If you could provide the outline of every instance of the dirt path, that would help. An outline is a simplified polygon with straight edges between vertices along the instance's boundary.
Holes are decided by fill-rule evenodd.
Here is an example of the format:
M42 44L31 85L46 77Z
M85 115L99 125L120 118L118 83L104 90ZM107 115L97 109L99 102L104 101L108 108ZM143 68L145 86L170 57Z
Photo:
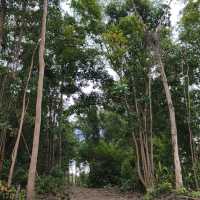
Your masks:
M78 188L76 187L71 189L71 196L70 200L141 200L141 198L139 198L137 194L123 194L118 192L114 190L109 189L96 189L82 188Z
M70 187L72 188L67 187L62 193L56 194L56 196L55 196L52 194L40 195L35 199L40 200L142 200L145 198L142 198L139 194L135 193L124 194L115 189L96 189L88 188ZM196 198L182 197L178 196L174 193L163 194L161 198L156 198L153 200L200 200L199 198L195 199Z

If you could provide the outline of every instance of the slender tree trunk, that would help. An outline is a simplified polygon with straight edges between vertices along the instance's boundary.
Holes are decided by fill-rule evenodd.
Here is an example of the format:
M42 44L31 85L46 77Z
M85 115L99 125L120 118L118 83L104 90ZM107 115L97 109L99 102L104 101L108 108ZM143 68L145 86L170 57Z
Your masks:
M52 135L52 159L51 170L54 166L55 162L55 148L54 139L54 135Z
M44 75L45 63L44 59L45 47L46 24L47 12L48 4L48 0L44 0L43 11L42 25L41 32L41 38L39 52L39 73L38 88L37 93L36 112L35 124L34 133L31 161L30 164L28 176L27 191L27 200L34 200L35 187L35 183L36 171L37 161L39 145L40 132L41 120L42 103L43 89L43 83Z
M4 0L0 0L0 52L2 48L3 38L4 27L5 19L6 5L6 1Z
M59 165L61 169L62 167L62 131L59 135ZM61 96L59 110L60 108L60 114L59 125L62 126L62 122L63 108L63 95L61 90ZM61 89L62 91L63 82L61 85Z
M46 134L46 159L45 170L47 174L49 171L49 166L50 160L49 162L50 158L50 141L49 136L50 124L50 120L48 115L47 118L47 122L46 127L47 125ZM50 111L47 112L50 113ZM49 110L49 107L48 108Z
M182 173L180 160L179 155L178 147L177 130L175 114L175 110L174 108L170 90L169 87L168 81L166 75L164 65L162 61L160 47L160 41L159 36L157 31L155 34L156 43L155 50L157 60L160 70L162 83L163 83L164 88L167 101L170 118L171 128L172 145L173 151L174 163L175 171L176 185L176 189L178 190L182 188L180 187L183 187Z
M62 136L60 132L59 137L59 166L61 170L62 167Z
M137 162L137 170L140 181L141 181L145 188L147 188L147 186L141 171L140 157L138 143L134 132L132 132L133 139L135 146L136 150Z
M34 49L31 61L31 63L28 76L26 83L26 85L24 91L22 107L22 109L20 121L20 125L18 131L16 142L13 150L12 157L11 165L8 178L8 187L10 187L12 183L13 174L16 161L19 147L22 131L24 120L25 115L26 111L26 95L28 87L29 82L31 77L32 67L33 69L34 58L37 46L36 47L35 49Z
M151 78L149 73L149 107L150 123L150 150L151 158L152 174L154 178L154 158L153 143L153 119L152 104L152 93Z

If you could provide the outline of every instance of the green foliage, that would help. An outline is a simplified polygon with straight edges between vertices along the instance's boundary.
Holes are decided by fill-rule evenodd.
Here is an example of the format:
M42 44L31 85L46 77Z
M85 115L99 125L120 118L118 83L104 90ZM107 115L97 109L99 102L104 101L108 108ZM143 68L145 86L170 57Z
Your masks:
M164 182L160 184L156 187L156 192L155 190L156 195L165 194L163 193L171 192L173 188L171 183L167 182Z
M43 194L48 193L56 194L57 193L63 188L66 181L63 171L59 169L53 169L50 175L45 175L38 177L37 181L37 185L36 189L39 194Z
M126 16L127 16L127 10L124 4L123 4L119 1L114 1L110 3L109 3L107 7L106 8L105 12L110 18L111 22L115 22L116 21L120 19L118 18L122 18Z
M20 189L21 188L13 187L8 188L6 184L2 184L4 183L1 181L0 182L0 199L5 200L14 200L16 199L21 200L25 200L25 191Z
M100 19L101 17L101 10L99 5L96 0L73 0L72 2L72 6L77 9L80 14L85 18L87 19L85 20L91 19L89 20L96 19Z
M8 164L10 164L9 160L4 160L3 166L0 176L0 180L6 180L7 178L8 172L10 165Z
M72 2L71 4L75 11L77 11L77 13L81 19L81 21L85 26L85 30L89 32L89 33L98 34L101 32L103 27L102 28L101 19L102 15L101 11L101 7L98 1L96 0L72 0Z
M23 187L25 187L27 182L27 176L28 178L27 170L26 170L21 167L17 167L17 168L14 175L14 181L19 184Z
M198 198L196 199L200 198L200 191L197 191L189 190L184 187L183 186L180 190L176 191L177 196L185 196L189 198L191 197L194 198Z
M129 90L128 85L124 83L125 84L121 83L123 84L119 83L115 83L114 87L113 88L113 92L112 90L113 95L123 96L128 94L129 91L127 90Z
M147 192L144 197L144 200L152 200L162 195L162 194L171 193L173 188L171 184L172 183L166 182L162 182L162 183L155 186L155 188L153 188L153 190Z
M134 39L138 38L142 38L142 37L144 33L144 26L140 20L135 16L126 16L128 17L121 18L121 20L119 22L119 26L123 31L125 35L130 37L130 36L134 37Z
M188 192L188 195L194 198L200 198L200 191L191 191L193 192Z
M137 171L135 167L133 165L133 158L129 157L131 158L127 157L129 158L125 158L121 165L121 172L120 176L121 178L120 189L125 192L128 191L138 190L141 189L140 186L140 182L137 176Z
M198 38L199 38L200 30L199 25L200 21L200 17L199 8L200 2L199 0L195 1L191 1L193 0L189 1L189 2L184 10L183 16L181 20L181 24L183 28L181 32L181 39L184 41L186 41L195 46L197 46L196 47L200 45Z
M175 192L179 195L182 195L187 194L188 190L184 187L181 188Z
M167 181L165 180L171 181L170 177L171 179L171 174L168 168L167 167L162 165L161 162L159 162L157 167L156 170L156 177L158 182L161 183L163 181Z
M103 141L99 141L101 142L95 147L94 148L93 152L94 150L93 156L95 156L95 160L88 161L90 165L89 183L87 184L90 186L97 187L101 187L109 184L114 185L116 185L120 183L120 164L122 161L124 156L124 152L115 145L110 143L110 144Z
M151 193L146 193L144 197L142 198L145 200L153 200L154 199L154 195Z
M114 64L115 62L119 63L123 62L120 60L124 57L127 50L127 42L128 42L123 33L117 26L113 26L106 32L102 34L103 38L108 45L108 55L113 63ZM116 70L118 70L117 68Z
M174 177L169 118L166 100L157 64L147 44L155 42L153 37L149 37L161 21L162 26L160 38L162 57L176 113L179 149L184 182L188 190L196 189L191 158L188 132L192 131L193 137L193 149L197 158L193 166L197 171L197 178L199 182L200 163L198 159L200 155L199 145L200 141L200 111L199 74L200 59L199 55L200 47L200 0L189 0L183 11L183 15L180 24L180 42L174 42L171 35L170 18L168 6L160 1L140 0L113 0L109 1L87 0L72 0L70 5L73 13L63 13L58 1L49 1L45 54L45 71L43 95L41 135L37 170L39 174L37 182L37 192L42 193L57 193L66 182L63 171L68 169L69 161L75 159L78 163L88 162L90 166L90 174L81 174L78 181L83 186L90 186L101 187L118 185L122 191L133 190L145 191L138 177L136 152L132 136L133 131L137 137L142 128L142 134L150 135L150 102L152 103L153 125L152 129L153 135L155 186L146 194L145 199L152 199L164 193L171 192L174 181ZM1 180L7 181L13 147L15 142L21 113L23 94L33 51L39 39L42 10L41 1L26 0L6 1L6 13L3 37L3 46L0 55L0 161L3 161L3 167L0 171ZM14 185L20 184L24 189L27 182L27 172L34 128L35 116L36 93L38 76L38 48L37 50L27 92L27 107L23 130L23 137L20 141L20 145L13 180ZM17 188L7 188L2 182L0 185L2 194L16 195ZM177 193L199 197L199 191L188 191L184 188ZM97 91L83 90L91 83ZM117 73L116 77L112 77L111 69ZM151 78L151 98L148 91ZM73 101L73 106L68 105ZM184 88L188 94L184 94ZM79 137L76 130L80 132Z

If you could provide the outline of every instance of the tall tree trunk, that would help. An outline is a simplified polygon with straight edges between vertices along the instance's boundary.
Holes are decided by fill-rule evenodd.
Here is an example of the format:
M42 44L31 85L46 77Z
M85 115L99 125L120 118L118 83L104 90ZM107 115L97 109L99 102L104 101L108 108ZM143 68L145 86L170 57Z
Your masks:
M50 161L49 163L50 155L50 141L49 137L50 133L49 135L50 125L50 120L48 115L47 117L47 121L46 128L47 126L46 133L46 158L45 163L46 161L45 168L46 173L50 172L49 171L49 165ZM49 109L49 105L48 108L48 113L50 113Z
M48 4L48 0L44 0L43 11L42 23L41 32L41 38L39 52L39 76L37 93L36 112L35 124L32 151L31 161L30 164L28 176L27 191L27 200L33 200L34 198L35 188L35 184L36 170L38 153L39 145L40 132L41 120L42 101L43 91L43 83L44 75L45 63L44 59L45 47L46 24L47 14Z
M13 174L16 161L19 147L22 131L24 120L25 115L26 111L26 95L28 87L29 82L31 77L32 67L33 69L34 58L37 46L36 47L33 52L32 58L31 59L31 63L28 76L26 83L26 85L24 91L23 97L22 110L21 114L20 123L18 131L17 137L13 151L11 161L11 165L8 178L8 186L10 187L12 183Z
M149 126L150 132L150 148L151 158L152 174L154 178L154 156L153 141L153 119L152 104L152 89L151 76L149 72L149 107L150 123L150 128Z
M61 170L62 167L62 136L60 133L59 138L59 166Z
M158 64L160 69L161 77L162 82L164 87L166 98L168 106L169 113L170 117L171 131L172 144L174 161L175 172L176 184L176 189L178 190L182 188L180 187L183 187L182 173L180 160L179 155L178 147L177 130L175 114L175 110L174 108L170 90L169 87L168 81L166 75L164 65L162 61L161 54L160 45L160 41L159 34L156 30L155 35L155 52Z
M62 122L63 108L63 96L62 91L63 83L62 81L61 88L61 96L59 108L59 113L60 111L59 115L60 113L59 125L62 126ZM59 164L61 170L62 167L62 131L59 135Z
M6 1L4 0L0 0L0 52L2 48L3 38L4 27L5 19L6 5Z

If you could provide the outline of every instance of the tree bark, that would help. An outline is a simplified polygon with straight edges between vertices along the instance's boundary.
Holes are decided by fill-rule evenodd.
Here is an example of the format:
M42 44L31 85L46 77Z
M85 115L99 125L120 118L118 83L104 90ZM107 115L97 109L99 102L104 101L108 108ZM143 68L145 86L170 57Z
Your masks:
M170 90L169 87L168 81L166 75L164 65L162 61L160 47L160 41L158 32L155 32L155 40L156 38L155 44L156 44L155 48L155 52L161 75L161 79L164 87L166 98L168 106L169 113L170 117L171 131L172 144L174 161L175 172L176 184L176 189L178 190L182 188L183 186L182 173L180 160L179 155L178 147L177 130L175 113L175 109L174 108Z
M43 89L43 83L44 75L45 63L44 59L45 47L46 24L48 5L48 0L44 0L43 11L42 23L41 32L41 38L39 52L39 76L37 93L36 112L35 124L32 151L31 161L30 164L28 176L27 191L27 200L32 200L34 199L35 189L35 184L36 170L38 153L39 145L40 132L41 120L42 103Z
M149 107L150 123L150 150L151 158L152 174L154 178L154 156L153 141L153 119L152 104L152 93L151 78L149 73Z
M62 131L59 135L59 164L61 170L62 168ZM59 115L60 114L59 124L62 128L62 122L63 108L63 96L62 92L61 92L61 96L59 110L60 108L59 113L60 111ZM62 90L63 85L63 81L61 85L61 90Z

